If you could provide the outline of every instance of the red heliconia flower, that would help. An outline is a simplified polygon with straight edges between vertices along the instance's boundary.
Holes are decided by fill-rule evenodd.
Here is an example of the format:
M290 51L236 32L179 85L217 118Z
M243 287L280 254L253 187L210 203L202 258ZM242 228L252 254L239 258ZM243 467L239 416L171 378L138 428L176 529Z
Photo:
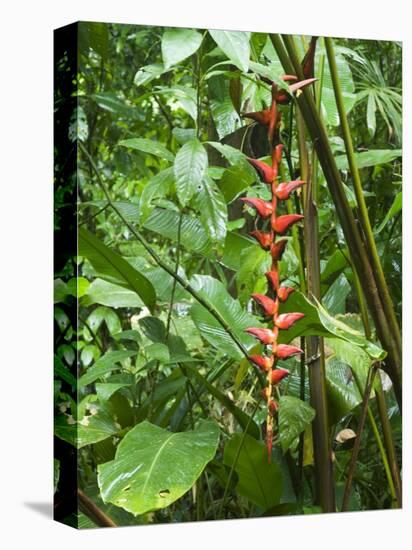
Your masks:
M282 80L287 82L290 81L297 81L298 79L296 75L291 75L285 74L287 75L282 75L281 78Z
M275 340L275 336L272 330L263 328L257 328L251 327L253 328L248 328L244 331L253 336L263 343L265 345L267 345L272 344Z
M293 312L295 313L285 313L278 316L275 322L276 326L280 329L286 330L290 328L294 323L305 316L303 313L297 312Z
M275 301L268 297L264 295L260 294L252 294L252 298L261 306L267 316L272 316L276 313L277 309Z
M284 146L283 144L278 144L275 149L274 151L275 155L275 161L276 163L280 163Z
M268 408L270 412L272 415L277 412L279 406L277 402L275 400L271 399L272 400L268 401Z
M304 218L304 216L299 214L289 214L277 217L273 225L274 231L278 234L284 234L291 226Z
M272 384L277 384L284 378L290 374L290 372L286 369L278 368L272 371L271 380Z
M274 291L278 291L277 290L279 286L279 275L278 271L270 271L265 274L268 281Z
M294 180L296 181L284 182L280 183L277 187L275 193L278 199L283 200L289 199L290 196L293 191L306 183L305 181L301 180Z
M253 362L259 369L265 372L266 372L272 368L274 361L274 356L251 355L250 357L249 355L249 360Z
M276 350L276 354L278 358L282 359L286 359L292 356L297 355L303 353L303 352L299 347L283 344L278 344Z
M272 237L270 233L267 233L257 230L250 232L250 235L258 241L261 247L265 250L269 250L271 247L272 241Z
M277 296L281 302L285 302L291 293L295 291L296 290L292 287L280 287L277 292Z
M264 219L265 219L271 216L273 209L271 203L258 198L253 198L245 197L240 199L242 201L246 203L252 207L256 209L257 213Z
M258 112L251 112L245 113L244 112L243 117L250 118L263 125L269 125L271 117L271 109L268 108Z
M272 167L261 161L251 158L247 157L247 161L255 168L264 182L269 184L273 182L276 176L276 174Z
M277 241L272 245L271 250L271 254L274 261L279 261L281 258L283 254L288 241L286 240L288 239L282 239Z

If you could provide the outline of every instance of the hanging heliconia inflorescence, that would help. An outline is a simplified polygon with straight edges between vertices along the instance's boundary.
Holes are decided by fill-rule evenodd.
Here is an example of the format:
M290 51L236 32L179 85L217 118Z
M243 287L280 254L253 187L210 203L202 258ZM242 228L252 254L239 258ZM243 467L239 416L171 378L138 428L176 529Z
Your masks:
M278 215L277 210L278 202L287 200L294 191L306 183L301 180L278 182L279 165L281 161L283 145L279 143L280 112L278 110L278 104L287 104L291 99L291 95L317 79L311 78L298 82L296 76L286 75L281 78L286 82L293 82L287 90L278 88L274 82L264 79L271 84L272 99L270 108L258 112L246 113L245 116L267 127L269 144L272 152L271 157L272 162L271 166L261 161L251 158L247 159L257 171L262 181L270 186L272 200L268 201L257 198L241 198L243 202L254 208L261 219L270 221L268 229L251 231L250 235L257 240L260 246L271 254L271 268L266 274L268 282L268 296L254 293L252 297L262 310L265 316L271 319L271 328L247 328L246 332L258 339L265 347L265 353L261 355L250 355L249 360L266 375L266 385L263 391L263 396L267 403L266 442L269 462L271 458L274 430L274 420L279 406L274 394L274 387L289 374L288 370L279 367L277 362L302 353L301 349L295 346L278 343L279 330L287 330L303 317L304 313L296 312L279 314L279 304L285 302L294 289L287 286L281 286L281 275L279 271L279 264L288 241L278 237L285 234L291 226L303 219L302 215L296 214ZM312 55L309 55L309 64L312 60Z

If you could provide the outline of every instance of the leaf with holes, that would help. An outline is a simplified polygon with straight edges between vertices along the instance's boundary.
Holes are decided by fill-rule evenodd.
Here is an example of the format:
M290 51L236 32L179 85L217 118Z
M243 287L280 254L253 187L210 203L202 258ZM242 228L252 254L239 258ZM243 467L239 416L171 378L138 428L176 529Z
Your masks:
M98 466L98 482L103 500L111 503L137 515L167 507L186 493L200 476L207 463L214 458L219 438L219 429L215 423L203 420L195 431L173 433L145 421L129 431L117 448L115 459L107 463Z

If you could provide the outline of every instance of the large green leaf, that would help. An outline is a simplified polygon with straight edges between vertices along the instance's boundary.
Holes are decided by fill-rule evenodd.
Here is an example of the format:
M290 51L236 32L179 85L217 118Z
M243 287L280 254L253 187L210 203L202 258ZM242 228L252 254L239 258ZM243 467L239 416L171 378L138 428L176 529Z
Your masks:
M386 355L385 351L376 344L367 340L363 334L348 325L341 320L331 316L321 304L312 304L300 291L295 291L289 298L286 303L282 304L280 310L282 313L289 312L302 312L306 316L300 320L287 331L280 331L279 341L283 343L287 343L299 336L308 336L315 335L328 337L336 337L348 341L362 349L371 357L377 359L383 359Z
M162 143L150 139L140 138L128 138L130 139L120 140L119 145L133 149L156 156L163 159L173 162L175 157Z
M164 61L165 67L168 68L176 64L185 59L197 51L202 41L202 35L194 29L174 28L172 29L168 29L163 33L161 43L162 56Z
M243 331L248 327L259 326L259 321L253 316L249 314L243 309L238 301L231 297L223 284L219 281L210 276L195 275L191 280L191 284L199 293L203 297L218 310L221 315L238 339L245 347L250 348L256 343L254 339ZM197 303L190 308L190 314L202 337L206 339L212 346L227 354L234 359L241 359L243 355L239 348L227 332L221 325L204 307Z
M82 227L79 230L79 254L87 258L93 266L97 273L104 278L108 278L110 282L118 282L123 286L137 293L149 309L153 309L156 302L156 296L154 288L150 281L129 264L123 257L113 251L103 243L94 235Z
M196 206L200 213L200 219L203 225L209 233L211 240L219 242L225 239L227 228L227 218L228 216L226 202L220 190L210 177L205 176L202 182L201 187L196 197Z
M158 77L167 72L162 64L158 63L159 64L152 64L145 66L139 68L135 75L134 80L134 84L137 86L143 86L149 84L153 80Z
M279 427L279 440L284 453L285 452L294 445L298 436L315 417L315 410L303 401L295 397L289 396L282 396L279 401L279 411L278 415Z
M189 201L201 188L202 184L202 180L205 174L208 164L208 160L206 151L202 144L196 138L184 144L179 151L176 156L174 167L176 192L180 202L184 207Z
M242 31L234 31L208 30L211 36L219 47L233 63L235 65L243 72L247 72L249 67L250 49L249 41L250 39L250 33Z
M195 431L173 433L144 421L129 431L117 448L115 459L107 463L98 466L98 482L103 500L114 504L136 515L167 507L182 496L190 489L201 474L206 465L215 455L219 438L219 429L215 423L203 420Z
M79 378L78 387L81 388L89 384L111 372L113 370L121 368L118 364L128 358L135 356L138 352L131 350L118 350L114 351L109 351L95 362L94 365L87 369L86 373Z
M377 165L389 163L402 156L402 150L400 149L387 150L381 149L376 149L358 153L355 153L355 157L358 168L360 169ZM347 155L337 155L335 159L338 169L343 170L349 170Z
M238 476L238 482L236 488L237 492L258 506L264 511L271 508L279 503L282 492L282 474L279 466L275 463L268 463L267 451L264 444L252 438L246 434L234 434L226 444L224 451L224 463L231 468L233 467Z

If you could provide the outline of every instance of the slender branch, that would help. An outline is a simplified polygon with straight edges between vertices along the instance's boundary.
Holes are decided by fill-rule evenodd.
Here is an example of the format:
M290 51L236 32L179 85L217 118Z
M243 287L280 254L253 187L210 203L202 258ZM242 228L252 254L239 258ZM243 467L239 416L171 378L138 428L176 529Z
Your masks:
M80 510L96 524L100 527L117 527L116 523L108 516L82 491L78 488L77 493L79 505Z
M231 338L243 355L249 360L248 351L238 338L217 309L204 298L186 281L160 258L160 257L152 248L146 240L134 226L128 222L122 213L112 200L106 186L101 177L98 169L91 156L80 141L78 145L87 158L97 178L97 181L103 192L111 208L117 215L133 235L142 245L155 262L173 278L199 303L212 315L225 330Z

